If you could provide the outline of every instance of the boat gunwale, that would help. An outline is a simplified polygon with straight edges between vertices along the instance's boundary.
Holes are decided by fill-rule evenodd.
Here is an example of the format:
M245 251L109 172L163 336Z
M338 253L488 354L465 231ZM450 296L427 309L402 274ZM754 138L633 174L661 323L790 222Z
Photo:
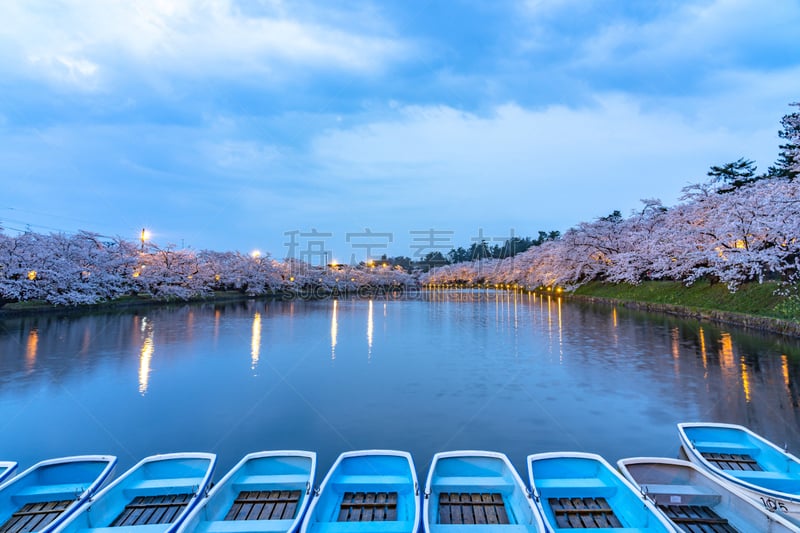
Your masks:
M107 465L101 474L102 480L105 481L117 463L118 457L111 455L90 454L88 455L80 455L59 457L43 460L38 462L7 479L0 484L0 491L4 490L9 486L36 470L43 467L60 464L67 464L83 462L105 462ZM14 464L16 469L17 463ZM110 470L108 465L111 465ZM0 466L4 463L3 461Z
M735 424L710 422L686 422L677 424L681 443L687 454L696 459L708 470L726 481L734 484L738 487L770 497L786 500L795 504L800 504L800 494L794 494L772 489L746 481L729 474L724 470L715 466L697 451L693 443L685 432L683 428L710 428L738 430L748 435L767 447L772 449L800 466L800 459L791 453L780 448L775 444L744 426Z
M309 520L313 515L320 500L325 490L336 471L345 459L359 457L380 456L401 457L405 459L409 468L410 476L412 487L414 506L414 511L412 519L413 525L412 532L416 532L419 528L421 515L421 510L419 494L419 485L414 462L411 453L406 451L391 449L365 449L363 450L354 450L342 452L337 458L329 469L319 487L314 491L314 495L307 509L305 518L303 519L300 531L302 533L306 533L312 525Z
M296 531L306 512L313 497L313 486L315 477L317 452L301 450L265 450L247 454L234 465L208 492L182 521L177 533L185 532L188 526L211 500L241 468L250 461L257 459L275 457L302 457L310 459L311 463L309 473L307 495L297 512L292 524L286 531ZM202 518L199 523L203 523Z

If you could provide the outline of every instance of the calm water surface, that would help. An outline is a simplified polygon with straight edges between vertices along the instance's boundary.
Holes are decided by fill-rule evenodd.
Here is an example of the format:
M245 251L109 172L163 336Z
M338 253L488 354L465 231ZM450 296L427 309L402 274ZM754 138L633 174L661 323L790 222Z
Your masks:
M702 420L741 423L799 453L800 346L793 340L709 324L524 294L451 292L429 293L415 300L264 301L151 308L88 316L38 316L0 321L0 459L18 460L23 467L48 457L106 452L119 456L122 470L148 454L176 451L213 451L219 455L219 471L227 469L248 452L265 449L300 448L319 452L319 480L341 451L366 448L394 448L412 451L422 480L434 452L453 449L488 449L506 452L521 471L528 453L561 450L592 451L612 460L631 455L678 456L677 422Z

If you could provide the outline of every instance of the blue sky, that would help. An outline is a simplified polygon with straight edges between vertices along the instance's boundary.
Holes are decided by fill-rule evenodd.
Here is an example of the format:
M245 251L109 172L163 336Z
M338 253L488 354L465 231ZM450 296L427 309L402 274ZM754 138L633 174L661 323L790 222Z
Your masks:
M683 185L703 179L709 166L748 156L764 171L777 158L779 120L800 97L800 3L795 0L637 1L615 0L397 0L393 1L169 0L110 2L103 0L5 0L0 5L0 159L2 163L0 223L8 234L27 228L39 232L88 230L135 240L145 226L158 244L217 250L264 251L285 258L294 231L295 252L322 247L339 261L365 258L365 244L375 244L371 254L410 255L468 243L480 234L489 240L567 228L618 209L627 214L644 198L660 197L668 206L676 203ZM368 230L392 237L355 236ZM330 237L309 237L313 229Z

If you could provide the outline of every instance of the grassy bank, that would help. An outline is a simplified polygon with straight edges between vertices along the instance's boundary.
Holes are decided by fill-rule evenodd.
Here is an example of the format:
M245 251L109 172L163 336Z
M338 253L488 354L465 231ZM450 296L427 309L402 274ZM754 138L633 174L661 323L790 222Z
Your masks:
M796 297L787 297L775 294L778 286L775 282L745 284L734 293L729 292L725 285L719 283L699 282L687 287L679 282L651 281L636 285L593 282L578 288L574 294L582 296L611 299L623 301L681 306L693 309L718 311L800 322L800 300Z

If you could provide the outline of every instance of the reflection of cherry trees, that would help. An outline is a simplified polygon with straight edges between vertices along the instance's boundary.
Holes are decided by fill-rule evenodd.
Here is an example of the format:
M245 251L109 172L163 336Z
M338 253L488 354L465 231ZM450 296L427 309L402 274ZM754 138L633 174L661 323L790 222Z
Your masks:
M158 300L183 300L208 297L215 291L236 291L251 296L273 294L284 289L293 289L316 295L337 291L344 293L366 287L394 287L415 284L416 280L399 268L365 267L315 268L298 261L277 262L268 256L253 257L235 252L196 251L177 248L171 245L164 248L149 245L143 250L135 243L119 239L108 241L95 234L84 232L73 235L56 234L46 235L28 232L12 238L0 232L0 304L19 301L42 300L58 305L90 304L112 300L128 295L146 295Z
M795 285L800 274L800 182L786 178L761 179L726 193L718 192L719 183L707 182L685 187L680 205L667 209L657 200L644 200L642 209L625 218L616 213L592 222L584 222L567 231L560 240L545 243L516 256L488 264L484 261L437 269L425 275L421 282L428 284L464 283L521 284L528 286L561 286L573 288L592 280L633 283L655 279L679 280L690 283L702 278L723 282L733 291L742 283L752 281L761 282L770 277Z

